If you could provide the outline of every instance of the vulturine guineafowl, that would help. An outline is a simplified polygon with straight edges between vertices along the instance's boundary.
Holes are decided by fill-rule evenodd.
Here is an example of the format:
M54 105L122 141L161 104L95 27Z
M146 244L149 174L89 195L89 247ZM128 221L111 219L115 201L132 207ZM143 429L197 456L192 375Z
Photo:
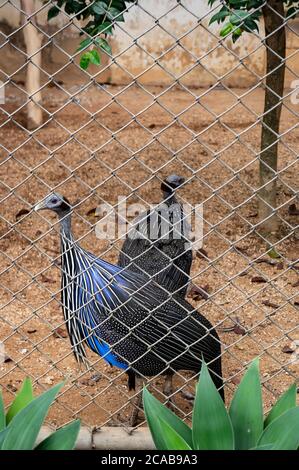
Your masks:
M62 301L63 313L74 353L78 361L84 361L86 356L85 345L110 364L126 371L129 377L129 387L135 387L135 373L139 376L153 376L159 374L170 374L178 370L200 371L202 356L208 364L215 384L223 396L221 362L221 350L219 338L211 323L182 298L173 298L147 277L104 261L82 248L73 237L71 229L71 206L67 200L57 193L49 196L41 203L36 206L35 210L46 209L54 211L60 219L62 264Z
M183 177L175 175L170 175L162 182L161 187L163 197L161 203L152 209L141 214L132 222L133 226L123 244L119 257L118 264L122 267L128 267L135 272L147 274L169 292L175 293L184 298L187 291L192 260L192 252L188 236L188 226L182 205L176 198L175 192L185 181Z

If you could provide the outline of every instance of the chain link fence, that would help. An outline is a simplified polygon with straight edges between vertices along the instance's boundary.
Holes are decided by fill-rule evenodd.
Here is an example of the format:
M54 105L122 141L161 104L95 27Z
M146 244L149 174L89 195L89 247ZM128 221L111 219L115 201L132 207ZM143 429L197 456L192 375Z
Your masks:
M259 161L265 87L265 41L262 24L259 33L246 34L234 45L230 39L220 38L218 26L209 26L209 20L218 7L210 8L202 2L172 0L163 2L140 2L128 4L124 23L117 22L111 42L113 55L102 55L102 64L83 71L79 64L80 52L76 52L82 25L63 10L53 25L44 20L50 3L34 3L30 14L19 2L0 2L0 72L2 99L0 107L0 193L0 284L1 288L0 327L4 362L0 364L0 380L6 405L10 403L25 376L31 376L37 393L64 379L66 384L48 417L48 423L59 426L78 416L86 426L127 426L136 392L128 392L125 371L108 366L101 357L88 352L88 367L80 369L73 356L61 310L61 271L59 225L54 215L34 213L33 206L52 190L64 194L74 205L73 230L76 238L84 248L116 265L124 236L128 228L119 214L125 203L125 218L131 223L140 207L144 210L161 201L160 182L170 174L184 175L185 183L178 192L178 199L192 208L202 205L203 239L193 238L192 284L200 289L190 289L188 301L216 327L222 343L222 362L227 404L248 363L256 356L260 357L266 411L277 398L298 376L298 267L298 128L298 21L286 22L287 39L286 80L278 145L279 149L278 169L275 173L278 200L275 212L279 219L279 231L266 237L261 233L258 215ZM192 403L180 391L194 391L194 374L181 371L175 374L174 410L189 421L192 411ZM168 400L163 393L163 376L147 379L159 400ZM28 46L25 31L29 24L28 36L38 34L41 44ZM30 66L33 70L35 88L27 84ZM141 411L139 425L144 424Z

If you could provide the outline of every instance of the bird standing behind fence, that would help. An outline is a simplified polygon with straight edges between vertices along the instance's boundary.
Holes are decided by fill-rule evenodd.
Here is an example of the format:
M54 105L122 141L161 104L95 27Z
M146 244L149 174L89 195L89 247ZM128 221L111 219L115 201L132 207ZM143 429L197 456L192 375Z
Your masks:
M126 371L129 376L129 386L134 387L135 373L142 376L152 376L179 370L190 370L196 373L200 371L202 356L208 364L215 384L223 396L221 364L221 349L218 335L206 318L194 310L192 306L182 298L173 298L147 277L109 263L84 250L74 239L71 229L71 206L67 200L57 193L49 196L41 203L36 206L34 210L47 209L53 210L59 216L61 231L62 273L62 306L65 320L74 353L78 361L84 361L86 356L85 345L98 354L110 364Z
M161 189L163 196L162 202L153 209L147 211L138 216L132 223L132 228L124 242L119 257L118 264L122 267L128 267L133 271L150 275L157 283L161 285L169 292L176 293L184 298L187 291L192 260L192 252L188 236L188 224L182 206L176 198L175 192L185 181L183 177L175 175L170 175L162 182Z

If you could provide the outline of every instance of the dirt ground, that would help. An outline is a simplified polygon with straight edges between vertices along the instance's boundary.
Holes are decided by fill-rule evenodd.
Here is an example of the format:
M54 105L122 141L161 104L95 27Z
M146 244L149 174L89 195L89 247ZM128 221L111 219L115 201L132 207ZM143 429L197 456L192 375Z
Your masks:
M60 275L59 260L59 240L56 218L49 213L37 214L31 211L32 206L55 187L77 205L73 223L73 231L84 247L112 262L116 262L120 243L96 239L94 209L103 201L116 205L118 195L129 196L128 204L145 201L152 204L160 201L159 178L174 173L184 175L189 182L180 191L181 200L194 204L204 203L204 255L195 252L192 270L193 282L209 291L209 300L189 299L218 329L223 345L223 372L226 383L226 397L228 403L248 361L261 354L261 375L264 386L265 412L298 374L298 346L292 342L299 339L298 324L298 234L293 231L299 219L289 209L299 188L298 164L299 136L295 106L286 99L282 119L279 166L280 176L278 187L279 215L283 221L276 249L281 258L273 259L265 254L267 247L252 227L257 221L257 198L254 191L258 184L258 154L261 130L259 119L263 106L263 92L260 88L253 90L194 89L189 92L177 86L169 90L154 88L99 86L82 91L74 86L68 88L69 93L78 92L73 103L67 103L68 94L54 87L47 87L44 92L45 126L30 137L23 127L25 123L24 109L18 110L23 102L23 93L11 85L6 91L6 104L0 108L0 196L0 285L1 289L0 338L5 344L7 359L0 367L0 379L6 404L10 402L26 374L34 380L36 393L67 377L63 392L47 418L49 423L60 425L77 416L86 424L96 426L121 424L127 420L131 412L125 374L106 365L92 353L88 353L91 370L79 369L71 353L59 302ZM181 416L189 416L193 406L178 393L174 400ZM182 372L175 379L176 387L182 387L191 377ZM158 377L152 382L160 399L163 379ZM232 326L237 318L240 324L234 331L224 331ZM13 113L13 120L6 121L6 113Z

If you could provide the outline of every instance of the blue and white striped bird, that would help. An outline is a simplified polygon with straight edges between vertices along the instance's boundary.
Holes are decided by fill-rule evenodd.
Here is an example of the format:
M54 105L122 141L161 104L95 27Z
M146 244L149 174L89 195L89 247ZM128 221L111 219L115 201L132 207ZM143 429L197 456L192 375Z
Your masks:
M135 376L153 376L159 374L170 374L178 370L190 370L196 373L200 372L202 356L208 364L214 382L224 398L221 365L221 348L217 333L209 321L199 313L183 298L174 298L156 283L147 277L104 261L82 248L73 237L71 229L71 206L67 199L55 192L36 206L34 210L47 209L54 211L60 219L62 264L62 308L74 354L78 361L84 361L86 356L85 345L111 365L126 371L129 377L129 388L135 388Z

